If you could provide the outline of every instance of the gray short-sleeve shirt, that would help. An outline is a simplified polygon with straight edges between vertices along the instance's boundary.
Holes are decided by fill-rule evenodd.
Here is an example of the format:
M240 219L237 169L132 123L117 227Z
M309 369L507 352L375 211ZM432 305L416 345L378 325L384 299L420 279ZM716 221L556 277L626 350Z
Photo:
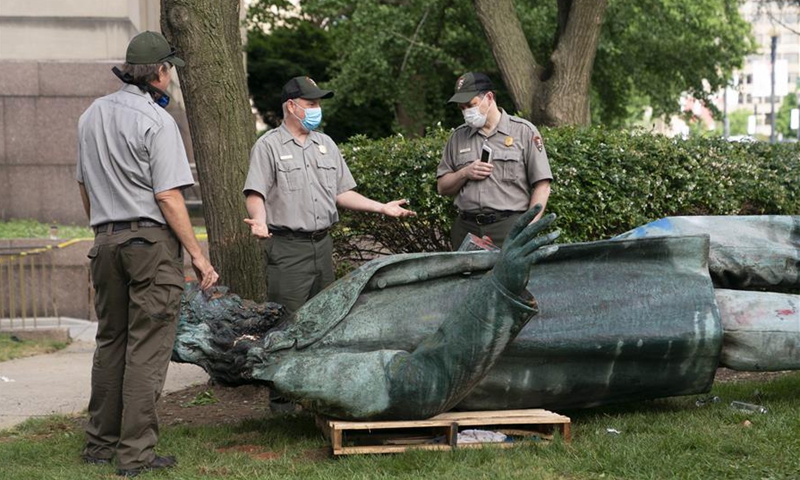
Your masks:
M463 125L455 130L448 141L437 169L437 178L465 167L480 157L483 144L488 145L492 150L493 171L490 177L480 181L467 181L455 198L455 205L459 210L474 212L487 209L501 211L524 211L528 209L533 186L537 182L553 178L541 135L536 127L528 121L508 114L501 109L501 118L494 132L487 137L478 129Z
M331 138L320 132L312 131L302 146L285 126L285 124L262 135L251 150L249 171L243 190L246 195L250 191L259 193L265 200L267 215L267 224L279 228L311 232L328 228L339 220L336 204L336 195L355 188L356 184L338 148Z
M76 179L85 186L91 205L90 222L93 226L108 222L147 219L166 223L154 195L171 189L192 186L194 182L177 123L165 110L154 103L150 95L133 85L126 85L116 92L96 100L80 117L78 130L79 156L76 169Z

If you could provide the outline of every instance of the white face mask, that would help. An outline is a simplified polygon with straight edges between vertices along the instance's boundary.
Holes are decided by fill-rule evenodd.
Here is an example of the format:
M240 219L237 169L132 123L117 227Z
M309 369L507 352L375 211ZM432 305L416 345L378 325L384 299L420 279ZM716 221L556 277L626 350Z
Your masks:
M463 115L465 123L470 126L477 129L481 128L486 124L487 118L488 110L486 114L481 114L480 108L487 97L485 94L483 98L477 106L469 108L463 110Z

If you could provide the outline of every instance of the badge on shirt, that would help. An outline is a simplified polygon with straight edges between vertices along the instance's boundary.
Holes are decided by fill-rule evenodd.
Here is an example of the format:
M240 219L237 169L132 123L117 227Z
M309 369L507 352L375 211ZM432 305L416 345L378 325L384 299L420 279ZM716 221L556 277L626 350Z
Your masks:
M327 149L325 145L319 145L318 148L320 153L324 155L325 154L327 153Z
M541 137L539 136L534 136L533 138L533 142L539 152L542 152L543 148L543 142Z
M288 160L293 159L293 155L291 154L287 154L289 155L282 155L280 156L280 160Z
M509 136L508 135L505 139L504 144L507 147L511 147L513 144L513 137Z
M471 151L471 147L467 147L459 150L459 154L461 154L466 153Z

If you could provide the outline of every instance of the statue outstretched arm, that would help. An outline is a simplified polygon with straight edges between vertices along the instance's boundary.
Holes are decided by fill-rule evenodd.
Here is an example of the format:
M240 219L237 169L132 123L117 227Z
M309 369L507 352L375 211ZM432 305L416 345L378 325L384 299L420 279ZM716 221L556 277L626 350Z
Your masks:
M369 352L346 352L322 349L294 350L283 352L280 360L266 358L262 366L255 366L255 377L269 378L272 385L284 394L319 412L336 417L359 419L392 418L426 418L452 408L483 378L507 346L537 310L535 299L525 291L531 265L555 252L557 248L549 245L558 237L558 232L540 235L556 218L551 214L536 222L528 224L541 208L534 208L524 215L512 231L493 270L476 283L465 301L452 310L435 333L422 341L414 351L380 350Z

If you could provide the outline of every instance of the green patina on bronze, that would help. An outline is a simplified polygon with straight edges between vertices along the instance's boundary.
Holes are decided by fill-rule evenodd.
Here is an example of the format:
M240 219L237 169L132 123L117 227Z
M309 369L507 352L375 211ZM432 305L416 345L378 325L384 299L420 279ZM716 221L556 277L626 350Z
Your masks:
M524 241L506 243L502 252L465 252L390 256L370 263L329 287L290 318L281 318L279 306L249 304L226 292L208 298L192 289L185 294L174 359L202 365L216 379L229 384L263 383L321 413L346 419L425 418L450 409L563 408L704 392L709 390L723 350L723 328L708 267L709 236L683 236L623 239L561 246L555 253L538 250L551 239L533 240L546 225L538 225L526 231ZM797 295L784 295L781 299L797 312Z

